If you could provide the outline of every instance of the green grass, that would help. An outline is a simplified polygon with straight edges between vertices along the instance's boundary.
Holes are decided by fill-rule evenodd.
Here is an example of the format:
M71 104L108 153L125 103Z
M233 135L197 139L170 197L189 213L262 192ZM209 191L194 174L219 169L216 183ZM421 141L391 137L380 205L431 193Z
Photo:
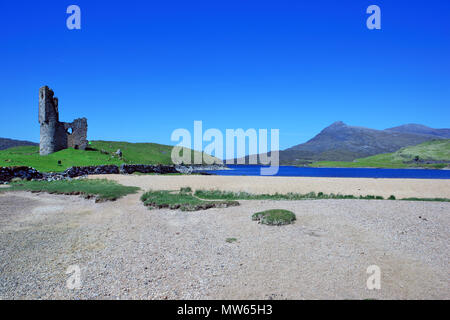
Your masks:
M237 242L237 238L227 238L226 241L228 243L230 243Z
M73 166L114 165L119 165L123 163L130 164L172 164L171 156L172 146L163 145L152 143L134 143L122 142L100 141L92 141L89 146L91 150L83 150L67 149L45 156L39 156L39 146L29 146L12 148L0 151L0 166L30 166L42 172L59 172ZM113 154L120 148L122 152L122 159ZM58 165L58 161L61 161L61 165Z
M180 193L192 193L192 188L190 187L184 187L180 188Z
M411 201L426 201L443 202L450 202L450 199L446 198L423 198L412 197L408 198L404 198L400 200Z
M433 140L414 146L403 148L393 153L380 154L364 158L357 159L352 162L336 161L322 161L313 163L311 166L316 167L346 167L350 168L365 167L394 168L403 168L420 167L440 169L450 165L450 139L444 140ZM419 160L430 161L444 161L447 163L427 164L413 161L417 156Z
M320 192L316 193L312 192L304 194L294 193L278 194L280 193L270 194L253 194L245 192L236 192L213 190L196 190L194 195L201 199L210 200L289 200L293 201L298 200L310 200L333 199L350 199L373 200L384 200L384 196L370 195L364 195L356 196L352 195L334 194L335 193L327 194ZM433 201L450 202L450 199L444 198L407 198L397 199L393 194L386 199L389 200L397 200L420 201Z
M139 189L138 187L124 186L112 181L104 179L77 179L76 180L44 181L20 181L11 183L9 188L1 189L3 191L21 191L44 192L56 194L79 194L84 195L87 197L95 196L99 200L115 200L126 195L136 193Z
M159 208L179 209L183 211L191 211L202 210L217 207L226 207L240 204L235 201L207 201L196 198L187 188L183 188L179 192L167 191L163 190L157 191L148 191L141 196L141 201L143 201L144 205L149 207L150 209Z
M163 190L158 191L149 191L145 193L141 197L141 201L143 201L145 205L150 205L150 207L157 206L169 207L169 208L173 207L186 206L192 206L205 203L206 202L198 199L194 197L190 194L182 193L176 193L169 191Z
M31 146L27 146L25 147L20 147L12 148L0 151L0 166L29 166L43 172L56 172L63 171L72 166L84 166L108 164L120 165L121 161L120 160L96 151L87 151L71 149L67 149L45 156L39 156L39 147ZM58 165L59 160L61 161L62 165Z
M293 223L297 219L294 213L290 211L282 209L271 209L273 210L268 210L256 213L252 215L252 220L258 221L262 224L273 225L284 225Z
M273 194L253 194L245 192L236 192L213 190L196 190L194 195L202 199L215 200L219 199L222 200L299 200L322 199L371 199L382 200L384 197L371 195L361 196L347 195L337 194L326 194L322 192L317 193L311 192L306 194L292 193L281 194L277 193Z

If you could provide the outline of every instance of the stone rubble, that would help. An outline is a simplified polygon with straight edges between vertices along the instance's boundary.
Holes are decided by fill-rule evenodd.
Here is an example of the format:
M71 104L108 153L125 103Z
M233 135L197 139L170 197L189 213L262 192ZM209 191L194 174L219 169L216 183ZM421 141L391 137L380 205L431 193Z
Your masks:
M219 165L205 166L159 165L122 164L120 167L115 165L106 165L77 167L71 167L62 172L44 172L42 173L31 167L19 166L21 167L0 167L0 183L10 182L13 178L19 178L25 180L44 180L51 181L67 179L71 179L77 177L82 177L95 174L132 174L136 172L143 173L155 173L160 174L177 173L190 174L194 172L201 172L207 170L217 170L224 169L224 167Z
M17 166L19 167L0 167L0 182L8 182L15 178L19 178L27 180L37 179L38 180L43 179L43 174L36 170L36 169L29 167L21 166Z

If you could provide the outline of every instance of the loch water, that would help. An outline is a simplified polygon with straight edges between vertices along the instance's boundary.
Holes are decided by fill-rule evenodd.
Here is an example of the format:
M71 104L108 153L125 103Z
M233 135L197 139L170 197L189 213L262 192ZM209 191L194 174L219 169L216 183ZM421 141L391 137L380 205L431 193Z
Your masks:
M360 178L391 178L414 179L450 179L450 170L426 169L393 169L371 168L318 168L306 167L280 166L276 176L309 177L337 177ZM227 176L260 176L260 170L262 166L256 165L226 165L230 169L224 170L220 170L206 171L209 173Z

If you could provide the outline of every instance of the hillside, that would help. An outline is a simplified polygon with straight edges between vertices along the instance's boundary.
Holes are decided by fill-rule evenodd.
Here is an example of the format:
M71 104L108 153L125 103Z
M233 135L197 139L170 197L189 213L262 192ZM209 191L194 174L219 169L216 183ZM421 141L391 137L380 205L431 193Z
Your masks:
M349 161L374 155L394 152L405 147L417 145L424 142L437 139L446 139L450 138L450 129L435 129L416 124L410 124L383 130L379 130L356 126L350 126L340 121L338 121L325 128L318 134L307 142L292 147L279 152L280 165L308 165L314 162L321 161ZM248 155L245 159L245 163L248 164Z
M325 161L312 163L312 166L317 167L372 167L395 168L421 167L438 168L443 168L450 165L450 139L445 140L433 140L414 146L403 148L393 153L387 153L354 160L353 162L347 162Z
M300 144L280 152L280 162L286 164L301 164L308 161L325 161L329 160L336 161L351 161L355 159L383 153L389 153L394 152L404 147L416 145L437 138L446 138L445 134L439 135L438 131L431 135L429 131L425 133L412 132L407 130L400 132L395 128L388 130L377 130L363 127L353 126L349 126L342 122L335 122L306 143Z
M423 125L417 124L407 124L405 125L404 125L392 128L386 129L386 131L398 132L405 133L409 133L427 135L431 135L442 138L442 137L450 139L450 129L434 129Z
M132 164L172 164L171 157L172 146L150 143L137 143L102 141L92 141L90 145L90 150L83 150L67 149L45 156L39 156L39 146L25 146L12 148L0 151L0 166L30 166L40 171L46 172L55 171L53 172L63 171L72 166L84 166L108 164L119 165L123 163ZM122 152L122 160L114 154L119 148ZM58 165L58 161L61 161L61 165Z
M21 146L37 146L38 144L33 142L27 141L17 140L5 138L0 138L0 150L4 150L9 148Z

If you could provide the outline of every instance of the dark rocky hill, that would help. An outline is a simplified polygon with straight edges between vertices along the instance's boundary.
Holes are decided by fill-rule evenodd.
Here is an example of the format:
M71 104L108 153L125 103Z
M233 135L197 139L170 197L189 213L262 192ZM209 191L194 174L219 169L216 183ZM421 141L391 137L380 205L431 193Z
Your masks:
M36 146L40 144L28 141L16 140L5 138L0 138L0 150L2 150L14 147L21 146Z
M356 126L351 126L347 125L340 120L323 129L320 133L310 140L305 143L299 144L285 150L280 151L280 164L285 165L300 165L310 163L316 161L352 161L358 158L362 158L382 153L389 153L394 152L404 147L417 145L421 143L435 139L446 139L450 138L450 129L435 129L420 125L414 124L410 124L383 130L379 130ZM248 156L245 162L248 163Z
M417 124L407 124L405 125L404 125L392 128L386 129L386 131L391 131L395 132L408 133L418 134L433 135L442 138L442 137L446 138L450 138L450 129L436 129L428 127L423 125Z

